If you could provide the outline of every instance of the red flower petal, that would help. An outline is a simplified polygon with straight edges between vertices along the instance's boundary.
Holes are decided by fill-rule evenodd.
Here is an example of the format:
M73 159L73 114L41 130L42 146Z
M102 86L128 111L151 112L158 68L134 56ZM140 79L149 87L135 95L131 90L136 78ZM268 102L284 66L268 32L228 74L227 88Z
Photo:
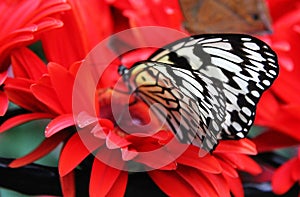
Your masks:
M117 180L121 173L121 171L117 169L111 167L102 162L96 158L95 157L94 161L91 174L90 181L89 193L91 197L106 196L110 191Z
M233 196L238 197L244 197L244 192L242 183L240 178L234 178L230 176L228 176L225 174L223 175L226 180L227 184L228 184L233 195Z
M249 173L253 175L257 175L261 173L262 173L262 169L259 164L255 162L252 158L246 155L240 155L240 161L242 161L237 163L239 164L243 163L242 166L238 165L238 169Z
M248 156L246 155L230 153L225 153L221 156L223 160L225 160L228 164L232 164L232 167L236 168L239 170L245 171L253 175L257 175L262 172L262 170L260 166L253 160Z
M84 112L80 112L77 116L76 114L76 126L77 124L79 128L83 128L92 124L93 124L98 121L98 118L87 113L88 112L82 111ZM100 128L101 128L100 125L95 125L98 126Z
M79 165L81 161L87 157L90 154L97 148L101 146L104 142L102 139L102 141L96 138L91 134L89 133L87 129L84 129L79 131L81 134L76 133L68 140L66 144L62 150L59 161L59 166L58 164L60 176L64 176L74 169L75 167ZM84 144L82 140L83 140L84 137L84 142L88 142L90 144Z
M196 192L182 177L175 172L177 171L171 171L156 170L152 171L147 172L151 178L161 190L169 196L179 197L186 196L198 196Z
M219 196L225 197L229 197L231 196L230 191L230 189L223 175L217 175L209 173L203 172L204 171L200 172L207 178L214 187L216 191L217 191Z
M177 162L176 162L174 157L166 150L161 150L157 152L152 152L148 154L147 155L147 151L144 155L143 152L142 152L135 157L134 160L136 162L142 163L145 165L150 167L150 169L170 170L175 170L177 167Z
M300 180L300 170L299 165L300 167L300 161L298 156L296 163L293 167L292 172L292 177L295 182Z
M38 99L41 102L48 106L51 110L52 111L58 114L62 114L64 113L62 105L59 101L55 91L53 88L48 75L44 75L38 82L32 85L31 85L30 89L33 94L37 100Z
M256 125L268 126L269 124L269 122L273 121L274 116L278 113L279 107L279 103L276 98L274 94L270 91L266 91L262 96L258 104L256 113L255 122Z
M9 101L7 96L4 92L0 91L0 104L1 102L0 111L0 116L3 116L6 112L8 107ZM1 134L1 130L0 132Z
M269 130L259 135L252 139L252 141L256 144L258 152L265 152L270 151L281 148L293 146L299 144L299 141L292 137L281 132L278 132L273 130Z
M292 177L291 173L294 166L297 165L297 158L292 158L292 159L288 161L277 169L274 174L272 180L272 186L274 193L279 195L283 194L289 190L294 184L295 182ZM297 167L299 167L298 165Z
M291 0L269 0L267 2L269 6L270 13L274 22L275 22L281 17L292 10L295 9L296 4L297 6L297 1Z
M110 149L114 149L118 148L125 147L131 144L131 143L127 141L124 137L122 137L115 133L116 132L118 132L118 129L116 129L114 130L109 132L106 139L106 146Z
M110 120L106 119L101 119L100 121L99 119L99 124L96 124L94 128L91 131L92 134L96 137L100 139L104 139L106 138L108 133L112 131L110 130L113 130L114 125L113 124Z
M157 49L151 48L138 48L140 49L130 51L123 54L122 53L122 57L121 61L118 59L116 59L107 67L102 75L101 79L99 81L99 87L104 88L110 87L114 87L114 86L120 77L120 76L117 71L119 66L121 64L128 68L130 68L135 62L146 60L150 55L154 53ZM121 48L120 52L124 46L123 40L127 40L129 39L125 38L119 37L121 38L115 38L121 40L118 42L114 43L114 47L116 47L119 51L119 48ZM125 43L129 45L132 43Z
M73 62L69 68L69 72L74 76L76 76L77 73L80 68L81 65L83 64L84 60L80 60L80 61Z
M227 174L225 175L235 178L239 177L239 176L236 170L235 169L236 166L234 166L231 164L227 162L222 160L223 159L220 159L218 160L220 164L223 169L223 174Z
M220 142L215 151L213 152L218 153L239 153L243 154L256 155L257 153L256 147L254 143L250 140L246 138L238 140L220 140Z
M124 15L129 18L130 23L132 27L150 25L156 25L169 27L175 29L182 30L181 26L182 20L182 15L179 6L179 2L167 1L161 1L157 2L151 1L140 1L138 2L134 1L130 1L126 3L120 3L120 1L114 1L113 4L123 10L124 10Z
M172 161L174 162L171 162L168 164L164 166L159 168L159 170L170 170L168 171L172 170L176 170L178 166L178 163L176 161ZM151 165L150 166L151 168Z
M60 144L63 140L69 136L69 133L65 132L62 132L55 135L54 135L50 138L45 139L39 146L30 153L22 157L15 160L9 164L9 167L15 168L23 166L33 162L44 156L50 152Z
M271 127L290 136L299 141L300 141L300 136L298 132L294 132L300 127L300 115L299 117L300 111L300 105L296 104L298 105L285 105L280 107L280 113L277 114L274 118L270 126Z
M298 77L298 75L294 69L293 72L292 72L284 68L280 70L278 78L276 80L272 86L272 91L275 92L276 97L283 101L287 103L298 103L299 105L299 99L297 94L295 93L300 91L300 87L297 85L299 80ZM291 48L289 53L293 51ZM280 57L279 55L279 60L281 60Z
M52 120L47 126L45 130L45 135L46 137L50 137L60 131L68 127L75 125L74 121L73 116L72 114L65 114L61 115Z
M9 62L7 61L7 57L12 50L17 47L24 46L34 41L36 36L43 31L48 30L59 27L63 24L62 23L52 18L51 17L58 13L67 10L71 7L64 1L58 0L50 0L48 1L38 0L33 2L25 1L18 1L14 2L8 1L0 1L0 12L3 14L0 20L0 24L2 28L2 32L0 34L0 62L1 66L0 70L4 70L9 66ZM56 21L55 23L52 21Z
M0 85L2 85L6 79L7 77L7 71L3 71L5 72L0 72Z
M100 126L107 130L108 131L115 129L114 128L114 123L111 121L107 119L99 119L98 121Z
M47 73L47 68L46 66L40 58L30 50L24 47L17 50L13 50L11 58L13 68L14 76L17 77L30 79L34 80L38 80L43 74Z
M62 66L58 64L53 63L49 63L47 66L49 73L49 78L50 76L52 86L55 91L58 98L63 108L65 113L72 113L72 105L73 87L75 78L74 77L67 69ZM62 84L63 81L63 86Z
M95 0L80 2L73 0L68 1L73 9L64 13L61 18L65 25L62 28L49 32L42 37L43 47L48 60L59 63L65 67L69 67L73 62L84 59L88 52L97 44L112 33L112 24L110 13L110 9L106 1L101 1ZM98 13L92 15L90 13ZM75 32L81 32L79 33L73 33Z
M4 122L0 127L0 133L1 133L9 129L24 123L27 122L38 119L46 119L53 118L53 116L52 114L42 113L30 113L28 114L24 114L13 117Z
M125 193L128 177L128 173L122 171L118 177L115 181L112 187L107 195L107 197L123 197Z
M214 187L206 177L197 170L194 168L192 168L184 166L180 166L176 171L179 175L187 181L189 185L191 185L197 193L201 196L218 196L218 194Z
M73 171L68 174L62 177L60 177L60 183L63 195L64 196L70 197L74 197L76 196L75 181L75 175L74 171Z
M129 150L128 147L124 147L126 148L121 148L122 158L124 161L128 161L134 159L138 154L139 153L135 150Z
M39 101L32 93L30 89L30 87L34 82L34 81L22 78L8 78L5 82L5 84L4 89L10 101L11 101L21 107L27 109L31 111L39 112L44 111L48 111L46 112L52 111Z
M199 152L199 148L193 146L189 146L189 148L178 158L176 160L178 163L193 167L198 169L204 171L211 173L216 173L214 174L221 173L222 171L222 169L217 159L213 156L209 154L207 154L203 157L199 157L198 152Z

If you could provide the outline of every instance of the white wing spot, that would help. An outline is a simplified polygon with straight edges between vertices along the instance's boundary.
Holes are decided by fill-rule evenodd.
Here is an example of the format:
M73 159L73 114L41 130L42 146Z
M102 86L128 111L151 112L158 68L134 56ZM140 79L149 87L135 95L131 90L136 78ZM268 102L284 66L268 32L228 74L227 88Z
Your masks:
M251 112L249 108L245 107L242 107L242 111L248 116L250 117L251 116Z
M269 73L273 75L276 75L276 72L273 70L269 70Z
M260 53L254 51L246 48L243 48L243 52L244 51L250 54L251 55L247 55L247 57L250 57L248 58L258 61L262 62L260 61L265 61L265 58L262 57Z
M251 41L253 39L249 38L241 38L242 41Z
M267 60L273 63L275 63L275 60L271 58L268 58Z
M243 133L241 132L236 133L237 136L241 138L244 138L245 137ZM245 132L245 129L244 130Z
M258 98L260 95L258 91L254 90L250 92L252 93L251 94L256 97Z
M252 64L257 67L261 70L265 69L264 68L264 65L260 62L255 61L251 60L249 60L251 64Z
M244 117L246 116L244 116L240 113L239 112L239 117L243 122L247 123L249 121Z
M266 89L260 84L256 84L258 88L260 88L262 90ZM274 78L272 76L269 78ZM268 74L269 73L265 74L268 75Z
M203 47L213 47L220 48L226 50L232 50L232 47L230 43L224 42L215 42L217 43L213 43L203 44Z
M217 131L219 130L219 127L215 121L212 121L213 128Z
M247 88L248 84L247 81L244 80L238 77L235 76L231 78L239 85L239 86L242 91L247 92Z
M214 66L208 65L205 70L201 70L201 72L209 77L217 78L226 83L230 81L229 80L220 69Z
M235 122L233 122L232 125L237 131L241 131L242 129L241 125L239 123Z
M269 83L271 82L267 80L263 80L263 82L266 86L270 86L271 84Z
M199 90L200 89L197 89L189 83L185 81L182 82L183 87L184 87L195 94L196 96L202 99L204 99L203 96ZM190 95L191 97L192 98L193 98L192 95L189 94L191 93L188 93L188 95Z
M255 106L255 103L247 96L245 96L245 98L251 105Z
M212 38L210 39L206 39L202 41L198 42L200 43L204 44L203 43L215 42L222 41L222 38Z
M252 120L250 120L249 119L248 126L252 125Z
M244 45L246 47L253 50L259 50L260 48L256 43L250 42L245 42Z
M275 55L269 52L266 52L264 53L270 56L274 57ZM264 48L265 48L265 47L264 46Z
M238 72L242 71L242 68L238 65L228 61L225 59L214 57L211 58L211 63L220 67L228 70L232 72Z
M242 59L238 56L234 54L227 51L215 48L208 47L204 47L206 48L203 48L203 51L207 52L207 53L216 55L220 57L228 59L236 63L239 63L243 62L243 59Z

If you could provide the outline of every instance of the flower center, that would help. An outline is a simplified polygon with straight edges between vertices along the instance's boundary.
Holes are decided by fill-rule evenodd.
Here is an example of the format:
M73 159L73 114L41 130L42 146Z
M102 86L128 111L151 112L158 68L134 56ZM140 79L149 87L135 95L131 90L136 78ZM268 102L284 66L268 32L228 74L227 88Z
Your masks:
M151 135L161 129L160 122L155 116L149 109L148 105L134 97L134 95L129 98L128 94L117 92L111 89L107 89L103 90L99 90L98 99L100 106L100 112L99 117L104 119L108 119L114 123L115 127L119 127L122 130L127 134L140 133L144 135ZM112 104L112 94L117 101Z

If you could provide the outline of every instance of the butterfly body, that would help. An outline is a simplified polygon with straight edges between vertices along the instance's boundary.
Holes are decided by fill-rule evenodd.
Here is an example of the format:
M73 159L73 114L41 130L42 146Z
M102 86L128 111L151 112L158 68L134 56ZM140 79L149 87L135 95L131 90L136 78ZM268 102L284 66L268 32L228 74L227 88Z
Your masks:
M182 39L168 45L156 51L148 60L136 63L132 68L123 73L123 78L129 89L134 93L142 100L150 106L155 105L152 109L156 114L166 121L167 125L176 135L179 140L184 143L191 143L206 150L210 150L214 148L217 143L218 139L244 138L248 132L253 122L257 103L261 95L273 82L277 76L278 72L277 58L275 53L263 42L253 37L239 34L214 34L210 35L202 35L194 36Z

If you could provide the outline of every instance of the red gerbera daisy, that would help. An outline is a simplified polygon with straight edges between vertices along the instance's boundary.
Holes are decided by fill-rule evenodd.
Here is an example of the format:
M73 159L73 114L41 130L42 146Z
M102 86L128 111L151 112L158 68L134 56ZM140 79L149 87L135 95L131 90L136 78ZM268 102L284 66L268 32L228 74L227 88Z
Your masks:
M268 42L278 55L278 60L281 67L279 76L270 90L262 98L258 106L256 124L261 125L268 128L264 132L253 139L257 146L259 152L275 151L281 148L285 148L289 147L294 148L299 146L300 142L300 136L298 131L300 127L299 120L300 120L299 86L299 75L300 71L299 66L300 62L298 57L300 36L299 32L300 22L300 2L291 0L289 1L278 0L274 1L268 1L272 18L274 23L273 28L274 34L260 37ZM282 194L286 192L297 182L299 182L299 178L297 170L299 165L299 156L295 156L281 166L276 170L272 179L272 183L273 191L277 194Z
M48 0L26 1L10 1L1 1L0 4L1 19L0 20L1 29L0 38L0 65L1 63L0 71L6 69L9 65L9 55L12 50L16 48L21 46L25 46L37 40L37 36L41 33L55 28L61 27L63 24L62 22L54 17L54 15L63 11L70 9L70 6L66 2L59 0Z

